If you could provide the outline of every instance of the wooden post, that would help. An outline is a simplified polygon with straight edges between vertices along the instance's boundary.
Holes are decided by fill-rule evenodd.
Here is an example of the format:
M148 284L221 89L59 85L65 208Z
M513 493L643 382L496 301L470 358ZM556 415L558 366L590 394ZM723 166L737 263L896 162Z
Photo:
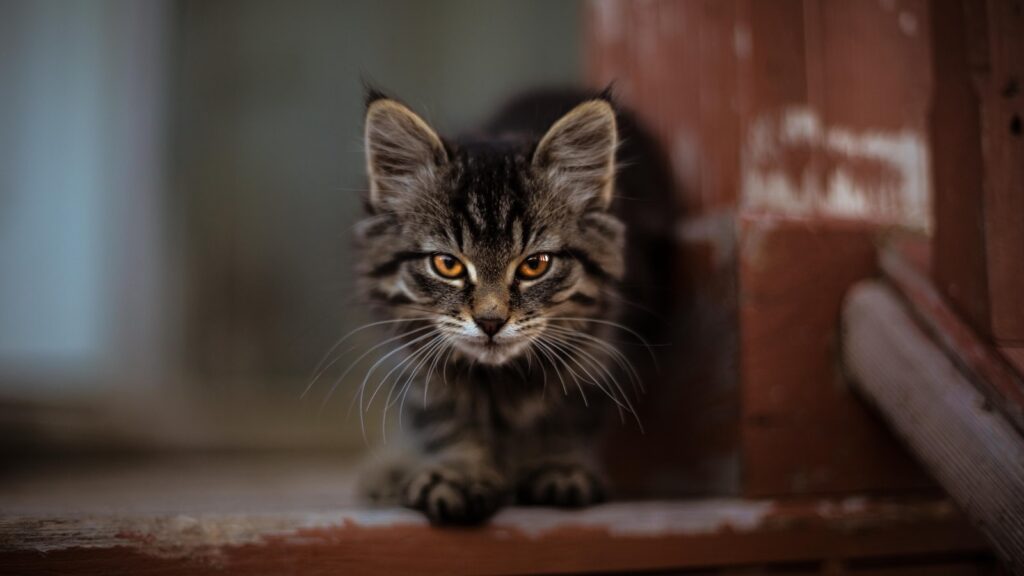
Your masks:
M940 289L977 330L1005 349L1009 358L1021 357L1018 367L1024 372L1024 225L1024 135L1021 124L1024 113L1024 12L1019 1L1005 0L938 0L932 4L933 35L932 53L935 82L931 136L935 198L934 278Z
M851 291L844 308L844 359L861 391L877 406L887 421L963 509L970 515L992 543L1012 573L1024 575L1024 439L1000 411L990 409L985 397L935 343L918 327L895 291L879 282L865 282Z

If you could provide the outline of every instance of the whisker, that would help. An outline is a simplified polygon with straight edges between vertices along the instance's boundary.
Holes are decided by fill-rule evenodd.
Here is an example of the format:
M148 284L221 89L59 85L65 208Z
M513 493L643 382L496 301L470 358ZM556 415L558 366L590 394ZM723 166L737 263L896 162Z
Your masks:
M574 353L586 353L581 349L556 338L552 338L547 342L551 345L557 347L581 369L591 380L583 380L594 385L621 408L625 408L632 412L632 407L629 403L628 398L622 398L628 405L623 405L619 398L609 389L601 385L600 380L594 377L580 361ZM600 363L595 360L591 360L592 363L603 370L607 371ZM622 395L621 389L616 383L616 387ZM614 377L612 381L614 384Z
M537 364L541 368L542 372L543 379L542 392L542 396L546 394L546 391L548 383L548 376L544 365L541 359L532 347L527 347L526 350L529 358L536 358ZM532 363L531 365L531 371L532 369Z
M442 362L442 380L444 383L446 389L448 388L447 369L449 361L455 349L454 344L452 344L449 348L444 360Z
M454 345L448 341L447 336L442 335L445 339L442 347L438 349L438 353L435 353L425 380L423 406L427 407L429 386L433 377L433 374L437 364L441 357L445 352L447 348L449 348Z
M569 352L574 352L581 355L594 366L603 372L606 378L606 381L610 380L611 382L615 383L620 393L624 395L624 393L618 385L616 380L609 370L605 367L604 363L600 361L586 350L584 346L561 338L552 338L559 342L569 350Z
M551 342L547 341L542 342L543 339L537 339L536 343L548 348L555 359L559 360L562 364L569 372L570 376L580 392L585 404L589 407L586 398L585 394L580 383L580 378L573 368L569 365L565 359L560 356L555 348L551 346ZM567 396L567 390L564 390Z
M377 349L392 342L432 328L432 326L424 326L403 333L387 339L373 346L364 352L354 361L349 366L335 381L322 402L320 408L321 412L328 401L338 386L352 369L356 366L367 356ZM351 406L350 404L349 415L351 412Z
M644 337L635 331L624 325L619 323L603 319L576 317L546 317L547 320L558 321L556 320L567 321L588 322L615 327L633 336L646 347L656 367L659 371L657 359L652 346Z
M419 361L408 366L402 372L396 379L391 391L385 404L385 411L392 406L398 401L406 387L411 383L423 362L429 358L435 347L441 345L443 336L438 335L415 354L419 359ZM408 368L414 369L402 385L401 382L405 375ZM396 389L400 392L395 396L392 402L392 393Z
M628 376L634 389L639 388L641 393L647 393L641 378L630 360L616 348L603 340L585 332L574 331L558 325L551 324L547 328L556 333L577 340L581 340L589 342L601 347L612 359Z
M539 352L544 355L552 366L561 383L564 395L568 397L568 391L566 383L557 365L549 352L545 350L544 344L539 337L533 342L538 345L537 347Z
M300 399L305 397L312 387L324 373L328 369L336 363L344 354L340 355L328 364L324 365L328 360L334 351L345 341L353 335L365 329L377 326L405 322L413 322L420 319L393 319L373 322L360 326L350 331L337 341L334 344L322 358L314 369L314 375L311 381L300 395Z
M368 412L376 396L381 389L386 383L392 374L397 370L402 370L396 378L396 381L401 380L405 373L409 362L416 358L424 349L428 347L440 337L434 334L434 337L411 354L408 355L397 364L389 370L377 385L372 393L364 409ZM388 404L385 401L385 406Z
M384 404L382 419L382 440L386 443L386 433L387 415L390 408L394 403L391 399L394 391L414 359L418 356L424 359L429 358L434 348L443 342L443 335L439 334L410 356L408 364L402 370L396 378L390 389ZM423 361L421 360L414 369L407 382L411 382ZM401 395L402 388L399 386L399 395Z
M433 336L432 332L418 336L414 339L392 350L377 360L367 372L358 389L358 395L360 410L359 410L361 430L363 434L364 441L368 441L365 428L365 414L363 408L366 383L378 365L389 357L418 342Z
M562 339L553 338L549 342L553 344L559 343L567 353L591 379L592 383L605 393L606 395L622 409L626 410L632 414L636 420L642 431L643 427L638 415L631 401L612 374L595 358L580 346L566 341ZM584 356L593 365L603 371L609 384L613 385L618 392L618 396L621 397L621 401L608 389L601 385L593 375L575 357L571 352L575 352ZM622 402L626 402L624 406Z
M401 399L398 410L399 416L399 429L404 431L404 404L412 385L412 383L422 366L424 362L422 359L417 365L414 370L407 380L405 385L400 392ZM429 382L425 384L429 386ZM423 358L426 360L427 356ZM442 344L439 343L438 346Z

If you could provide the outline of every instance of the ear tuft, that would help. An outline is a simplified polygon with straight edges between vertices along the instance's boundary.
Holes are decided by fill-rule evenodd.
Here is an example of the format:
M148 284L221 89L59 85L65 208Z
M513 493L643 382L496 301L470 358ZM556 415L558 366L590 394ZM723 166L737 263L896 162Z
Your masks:
M369 80L364 77L362 81L364 96L364 105L367 109L375 102L379 100L389 99L388 95Z
M371 87L367 87L364 97L364 103L367 108L374 103L381 100L389 99L387 95L383 92L375 88Z
M368 175L370 182L370 206L378 210L393 210L406 205L431 191L443 166L447 164L447 152L439 136L417 115L401 103L382 96L369 101L365 121L365 145Z
M556 122L539 143L533 157L533 168L545 175L553 192L561 196L575 208L581 211L596 209L605 211L610 207L613 192L615 165L615 152L618 142L615 113L609 101L602 98L587 101L577 106Z

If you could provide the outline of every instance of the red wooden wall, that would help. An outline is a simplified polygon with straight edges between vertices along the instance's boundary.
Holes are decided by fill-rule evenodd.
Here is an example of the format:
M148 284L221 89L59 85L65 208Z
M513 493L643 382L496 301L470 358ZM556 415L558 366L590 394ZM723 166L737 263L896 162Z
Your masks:
M1005 0L976 1L942 0L933 3L934 27L939 37L932 43L936 59L944 64L935 71L934 123L932 129L936 201L935 259L934 281L973 327L998 347L1020 372L1024 374L1024 126L1024 9L1019 1Z
M850 391L837 365L837 328L842 297L852 283L876 273L875 241L891 228L926 235L932 228L928 129L932 78L929 4L924 0L659 0L637 1L597 0L586 5L590 81L597 87L614 81L618 95L657 134L670 158L680 205L678 244L681 287L679 364L647 401L657 405L647 436L622 438L612 444L612 457L629 464L618 480L633 491L736 492L757 496L916 490L931 484L877 420Z

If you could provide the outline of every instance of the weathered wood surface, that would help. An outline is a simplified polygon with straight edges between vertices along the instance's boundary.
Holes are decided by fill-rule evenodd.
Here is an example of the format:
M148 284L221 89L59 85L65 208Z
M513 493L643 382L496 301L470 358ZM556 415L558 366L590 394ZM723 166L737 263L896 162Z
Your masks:
M791 562L885 561L894 557L932 562L936 554L971 561L988 556L984 543L945 497L887 500L862 496L794 501L725 499L619 502L579 511L509 508L499 513L490 526L477 530L440 530L429 527L418 513L394 508L365 508L354 499L354 465L331 454L271 454L184 455L127 459L27 464L0 476L0 574L68 573L101 574L234 574L459 574L504 574L655 570L679 567L768 565Z
M412 512L397 510L259 514L141 515L65 517L7 517L0 520L0 573L24 575L42 573L81 574L487 574L632 572L700 567L769 566L778 563L830 563L889 558L927 560L937 554L948 560L959 556L974 560L986 553L984 545L948 502L938 500L894 503L854 498L841 500L788 503L765 501L717 500L612 504L577 512L514 509L503 512L486 528L475 530L444 530L431 528Z
M839 218L924 228L930 227L927 133L931 79L929 5L925 0L875 1L779 0L657 0L645 2L599 0L586 4L588 76L599 87L614 81L618 94L658 134L672 162L679 196L688 216L740 208L793 216Z
M883 272L903 296L914 316L938 345L942 348L969 380L975 384L995 409L999 411L1024 435L1024 377L1016 371L1011 362L1007 362L964 321L950 306L928 279L924 272L910 262L899 250L887 248L882 251L880 261Z
M902 492L928 485L928 480L848 392L836 370L835 332L843 290L874 272L872 234L889 225L926 231L931 227L928 127L932 77L930 7L926 0L877 1L781 0L597 0L584 4L588 80L597 88L614 82L617 95L656 134L670 161L681 214L678 267L688 289L680 298L678 362L652 389L646 400L661 410L657 438L643 440L657 452L638 448L637 434L617 439L628 465L618 472L624 483L664 493L740 494L762 496L878 491ZM768 238L764 267L745 238ZM858 231L835 232L836 222L845 222Z
M987 536L1013 573L1024 574L1024 438L999 410L993 410L989 402L939 345L924 333L893 289L879 282L865 282L852 290L844 307L843 357L864 395L875 404L890 425Z

